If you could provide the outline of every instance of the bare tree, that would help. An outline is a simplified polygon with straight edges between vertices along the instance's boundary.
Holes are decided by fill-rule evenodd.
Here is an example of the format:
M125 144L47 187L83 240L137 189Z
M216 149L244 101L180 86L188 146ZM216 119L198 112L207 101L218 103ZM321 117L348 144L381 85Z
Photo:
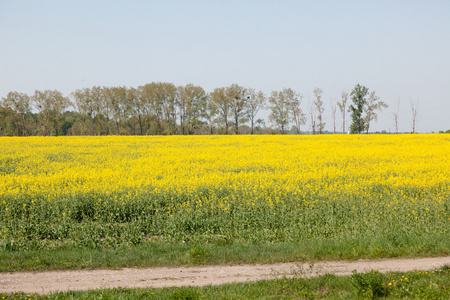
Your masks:
M337 108L337 104L336 104L331 100L330 99L331 109L332 116L333 128L333 132L335 135L336 131L336 116Z
M317 128L319 132L319 134L322 134L326 123L323 120L323 114L324 110L322 98L323 91L319 88L315 88L313 92L314 92L315 98L316 98L314 102L315 109L317 113Z
M249 119L251 127L251 134L254 134L254 127L256 120L256 116L260 109L264 107L266 101L266 97L262 91L259 91L257 94L254 89L248 88L247 91L246 112L248 120Z
M411 104L412 120L412 133L415 133L419 115L419 104L418 100L415 104L412 100L410 103Z
M311 124L311 134L315 135L316 129L316 121L315 106L313 101L311 100L309 104L309 109L308 111L309 117Z
M305 124L306 122L306 117L301 107L303 96L302 94L298 94L297 97L295 97L291 103L291 105L292 117L296 127L297 133L297 134L301 134L301 130L300 126Z
M400 97L397 102L397 111L393 113L395 129L397 135L398 133L398 129L399 115L400 99Z
M341 113L342 117L342 122L343 120L342 127L342 131L344 135L345 133L345 122L347 107L346 109L349 94L345 91L342 91L341 96L341 102L337 102L337 105Z
M231 86L226 88L226 95L230 104L230 115L234 122L235 134L238 135L239 133L239 125L247 121L246 116L247 116L246 109L246 101L248 100L246 96L246 88L242 87L237 84L232 84Z
M380 101L380 98L376 95L375 91L374 91L369 94L369 96L367 99L364 104L364 108L365 114L364 121L366 132L366 134L368 134L371 121L376 121L378 117L377 113L375 112L379 111L381 112L383 108L387 108L388 106L387 104L382 101Z
M227 135L229 131L229 127L228 116L230 112L231 108L230 98L226 96L226 88L222 87L220 88L215 88L213 92L209 95L210 104L212 104L212 110L217 111L225 125L225 132Z

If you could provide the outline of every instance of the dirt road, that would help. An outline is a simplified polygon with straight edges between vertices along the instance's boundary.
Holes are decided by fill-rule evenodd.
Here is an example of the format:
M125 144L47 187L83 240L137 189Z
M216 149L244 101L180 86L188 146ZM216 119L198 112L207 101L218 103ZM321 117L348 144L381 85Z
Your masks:
M328 273L339 275L348 275L354 270L361 272L375 270L382 272L396 271L401 272L415 270L427 270L450 264L450 256L444 257L409 259L360 260L352 262L340 261L318 262L312 265L305 263L287 263L256 265L183 267L172 268L164 267L141 269L99 270L52 271L44 272L24 272L0 273L0 292L7 293L21 291L28 293L48 294L61 291L124 287L128 288L147 287L189 286L217 285L235 282L255 281L259 280L298 276L316 276Z

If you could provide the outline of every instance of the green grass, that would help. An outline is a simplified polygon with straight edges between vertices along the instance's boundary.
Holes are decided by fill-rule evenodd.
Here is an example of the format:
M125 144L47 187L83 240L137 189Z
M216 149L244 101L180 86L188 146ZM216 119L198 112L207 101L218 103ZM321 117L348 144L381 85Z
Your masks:
M295 243L264 243L256 244L246 243L220 242L204 244L200 243L174 243L150 241L130 247L124 247L105 249L69 246L56 248L21 251L0 251L0 271L12 271L92 268L113 268L194 265L256 263L264 263L298 261L337 260L352 260L362 258L441 256L450 254L450 236L443 234L431 234L424 236L402 233L393 233L388 235L367 236L347 238L339 240L314 240Z
M351 276L335 276L330 274L314 278L287 278L254 282L231 284L217 286L195 287L153 288L129 289L118 288L77 292L69 292L57 293L44 296L36 294L32 295L21 293L9 294L0 294L5 299L144 299L259 299L369 299L376 298L399 299L450 299L450 267L446 266L439 269L427 272L421 271L381 274L377 272L361 273L355 273Z

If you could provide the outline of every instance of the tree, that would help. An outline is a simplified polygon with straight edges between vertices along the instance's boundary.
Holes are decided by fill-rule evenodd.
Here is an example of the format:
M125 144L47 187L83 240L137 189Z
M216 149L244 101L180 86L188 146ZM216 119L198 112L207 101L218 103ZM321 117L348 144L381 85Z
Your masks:
M139 87L140 98L140 102L142 106L142 112L146 115L147 123L147 134L161 134L161 127L162 110L158 95L158 83L152 82Z
M147 128L145 131L146 133L148 128L144 123L145 121L145 117L146 115L149 120L149 113L147 99L145 92L146 92L144 86L140 86L137 88L137 92L138 98L134 101L136 101L136 106L134 109L135 113L138 117L138 121L140 129L140 134L142 135L144 134L144 128Z
M257 92L253 89L249 88L247 90L246 112L247 117L250 122L251 128L251 134L254 134L254 128L255 122L258 120L255 120L256 116L260 109L264 108L266 100L266 98L263 92L261 91Z
M227 95L226 90L226 88L222 87L220 88L215 88L214 90L209 96L210 103L213 105L212 110L217 111L219 115L224 123L225 127L225 134L229 134L229 130L228 116L230 112L231 106L230 99Z
M283 91L272 91L271 95L269 98L270 108L271 112L269 116L269 120L278 126L279 129L282 135L286 132L286 128L288 128L289 122L291 115L291 109L293 101L298 101L298 96L292 89L288 88L284 88Z
M369 96L365 103L364 108L365 114L364 121L366 132L366 134L368 134L371 121L376 121L378 117L377 113L375 112L379 111L381 112L383 108L387 108L388 106L387 104L382 101L380 101L380 97L376 96L375 91L372 91Z
M139 102L141 105L141 113L146 115L148 131L145 133L150 134L173 134L176 132L177 102L179 97L177 88L172 83L152 82L139 87L138 86L139 96Z
M316 117L314 101L312 100L310 100L308 114L309 114L309 118L311 123L311 134L314 135L315 135L316 129Z
M298 94L290 103L291 107L292 118L296 127L297 134L301 134L301 128L300 126L305 124L306 122L306 117L302 110L301 105L303 99L303 95L302 94Z
M368 88L359 84L357 84L350 94L353 104L349 108L349 112L351 112L352 122L350 127L350 131L352 134L357 133L359 134L364 131L365 127L364 118L363 119L364 106L366 101L366 97L368 93Z
M239 134L239 126L247 121L246 116L247 116L246 111L246 101L248 100L246 96L246 89L236 84L232 84L231 86L226 88L226 95L229 99L230 107L230 115L233 119L235 130L235 135Z
M418 120L419 114L419 102L414 103L413 101L410 101L412 116L412 133L415 133L416 129L416 125Z
M180 86L177 88L178 92L177 97L177 102L178 112L180 120L180 128L181 134L193 134L195 129L196 125L200 123L200 118L204 109L206 105L206 94L202 87L191 84L187 84L186 86Z
M17 135L21 135L23 136L27 135L26 130L26 121L27 117L31 112L31 98L26 94L13 91L9 92L6 98L2 98L2 104L6 109L10 109L14 113L13 120L16 119L18 120L16 121L22 125L17 127L14 121L10 124L17 128ZM21 126L21 133L19 133L19 129Z
M93 98L91 95L91 91L88 87L83 89L78 89L71 94L71 96L74 100L75 105L79 113L83 115L87 115L89 117L90 123L90 134L92 137L93 133L93 123L96 111L96 106L94 102Z
M32 101L38 111L39 121L38 126L38 130L40 134L46 135L50 135L49 125L50 119L51 105L50 100L48 94L50 92L49 90L43 91L36 90L32 97Z
M400 99L398 99L397 104L397 111L393 113L395 129L397 135L398 133L398 129L399 115Z
M331 110L332 114L333 128L333 133L336 134L336 118L337 104L335 104L331 99Z
M184 134L186 114L187 114L187 107L189 104L189 99L186 94L185 87L183 86L178 86L177 89L177 102L178 112L180 120L180 134Z
M18 128L15 128L14 125L15 122L14 117L15 112L10 108L2 107L1 102L0 105L0 136L12 136L17 135Z
M215 120L215 118L218 113L218 109L214 102L213 102L211 94L207 94L206 97L205 105L201 113L202 117L207 121L207 125L209 128L209 134L213 135L214 131L214 128L213 124Z
M61 116L66 109L72 105L69 99L63 96L62 92L55 90L51 91L51 90L40 91L36 90L32 99L35 105L39 112L40 124L40 132L45 135L51 135L50 124L53 123L54 134L59 136L59 125Z
M158 102L162 104L163 114L164 118L163 129L163 134L174 134L176 131L176 109L177 93L177 89L175 85L171 83L158 83L158 92L157 94L158 98Z
M105 97L107 102L108 111L110 112L111 117L114 122L116 126L116 134L119 135L122 133L121 126L126 120L129 113L131 109L127 100L127 88L124 86L114 87L104 88L105 93Z
M104 117L102 109L104 102L104 95L101 87L99 86L93 86L91 89L91 96L94 107L95 116L94 117L94 126L95 124L95 118L99 119L98 120L98 128L97 133L94 129L93 133L96 134L102 134L102 120Z
M317 113L317 128L319 132L319 134L322 134L325 126L325 124L323 121L323 111L324 113L323 101L321 100L323 92L324 91L319 88L315 88L313 92L314 92L315 97L314 106L315 110Z
M50 102L50 106L53 116L53 121L55 132L56 137L60 134L59 128L60 122L62 115L66 110L68 108L72 105L71 101L61 93L61 92L57 90L54 90L49 92Z
M338 102L337 105L341 113L342 117L342 122L343 120L342 127L342 133L345 134L345 127L346 113L347 109L346 107L348 99L349 94L345 91L342 91L341 96L341 102Z
M106 87L102 87L101 90L101 95L102 93L101 100L102 98L101 105L101 109L99 110L106 120L105 121L105 133L106 135L110 135L112 131L111 128L111 120L113 117L113 107L111 97L112 97L111 93L110 88Z
M141 136L143 134L142 121L141 116L142 118L142 111L141 107L139 90L133 87L129 87L127 91L127 104L129 105L132 124L133 134L136 135L136 120L139 126L139 132Z

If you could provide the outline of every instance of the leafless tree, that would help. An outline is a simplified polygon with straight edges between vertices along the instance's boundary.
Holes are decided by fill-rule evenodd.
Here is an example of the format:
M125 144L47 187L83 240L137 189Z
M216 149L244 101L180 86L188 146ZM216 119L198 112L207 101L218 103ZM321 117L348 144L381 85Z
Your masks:
M397 111L393 113L395 129L397 135L398 133L398 129L399 115L400 99L400 97L397 102Z
M324 110L322 98L323 91L319 88L315 88L313 92L314 92L315 98L314 104L317 115L316 120L317 118L317 128L319 132L319 134L322 134L325 126L325 122L323 120L323 114Z
M364 104L365 108L365 110L364 108L366 114L364 118L364 122L366 131L366 134L368 134L371 121L376 121L378 117L376 111L380 111L381 112L383 108L387 108L388 106L387 104L380 100L380 98L376 95L375 91L374 91L369 94L369 96Z
M412 120L412 133L415 133L416 129L417 121L418 123L419 113L419 104L418 100L415 104L412 100L410 103L411 104Z
M336 131L336 118L337 104L335 104L331 99L331 110L332 116L333 128L333 132L335 135Z
M265 106L266 98L263 92L261 91L257 92L253 89L249 88L248 87L247 92L246 111L247 117L250 122L251 128L251 134L254 134L254 126L256 121L256 116L259 111L259 110Z
M346 109L349 94L345 91L342 91L341 96L341 102L338 102L337 105L341 113L342 117L342 122L343 120L342 127L342 131L344 135L345 133L345 119L347 108Z
M305 115L301 107L303 96L302 94L297 94L297 97L294 97L293 101L291 101L291 103L292 117L296 127L297 134L301 134L301 130L300 126L305 124L306 120Z
M225 126L225 133L228 134L229 132L229 127L228 116L231 110L231 106L230 99L231 98L227 97L225 86L220 88L215 88L214 90L209 96L210 103L212 107L211 109L218 112L218 114L221 118Z
M236 135L239 134L239 125L244 123L247 121L246 114L246 103L248 99L246 94L247 92L245 88L240 86L237 84L233 84L225 89L225 93L227 98L229 99L230 107L229 113L234 122L234 130Z
M316 127L316 121L315 106L313 101L311 100L309 104L309 110L308 110L310 122L311 122L311 134L315 135Z

